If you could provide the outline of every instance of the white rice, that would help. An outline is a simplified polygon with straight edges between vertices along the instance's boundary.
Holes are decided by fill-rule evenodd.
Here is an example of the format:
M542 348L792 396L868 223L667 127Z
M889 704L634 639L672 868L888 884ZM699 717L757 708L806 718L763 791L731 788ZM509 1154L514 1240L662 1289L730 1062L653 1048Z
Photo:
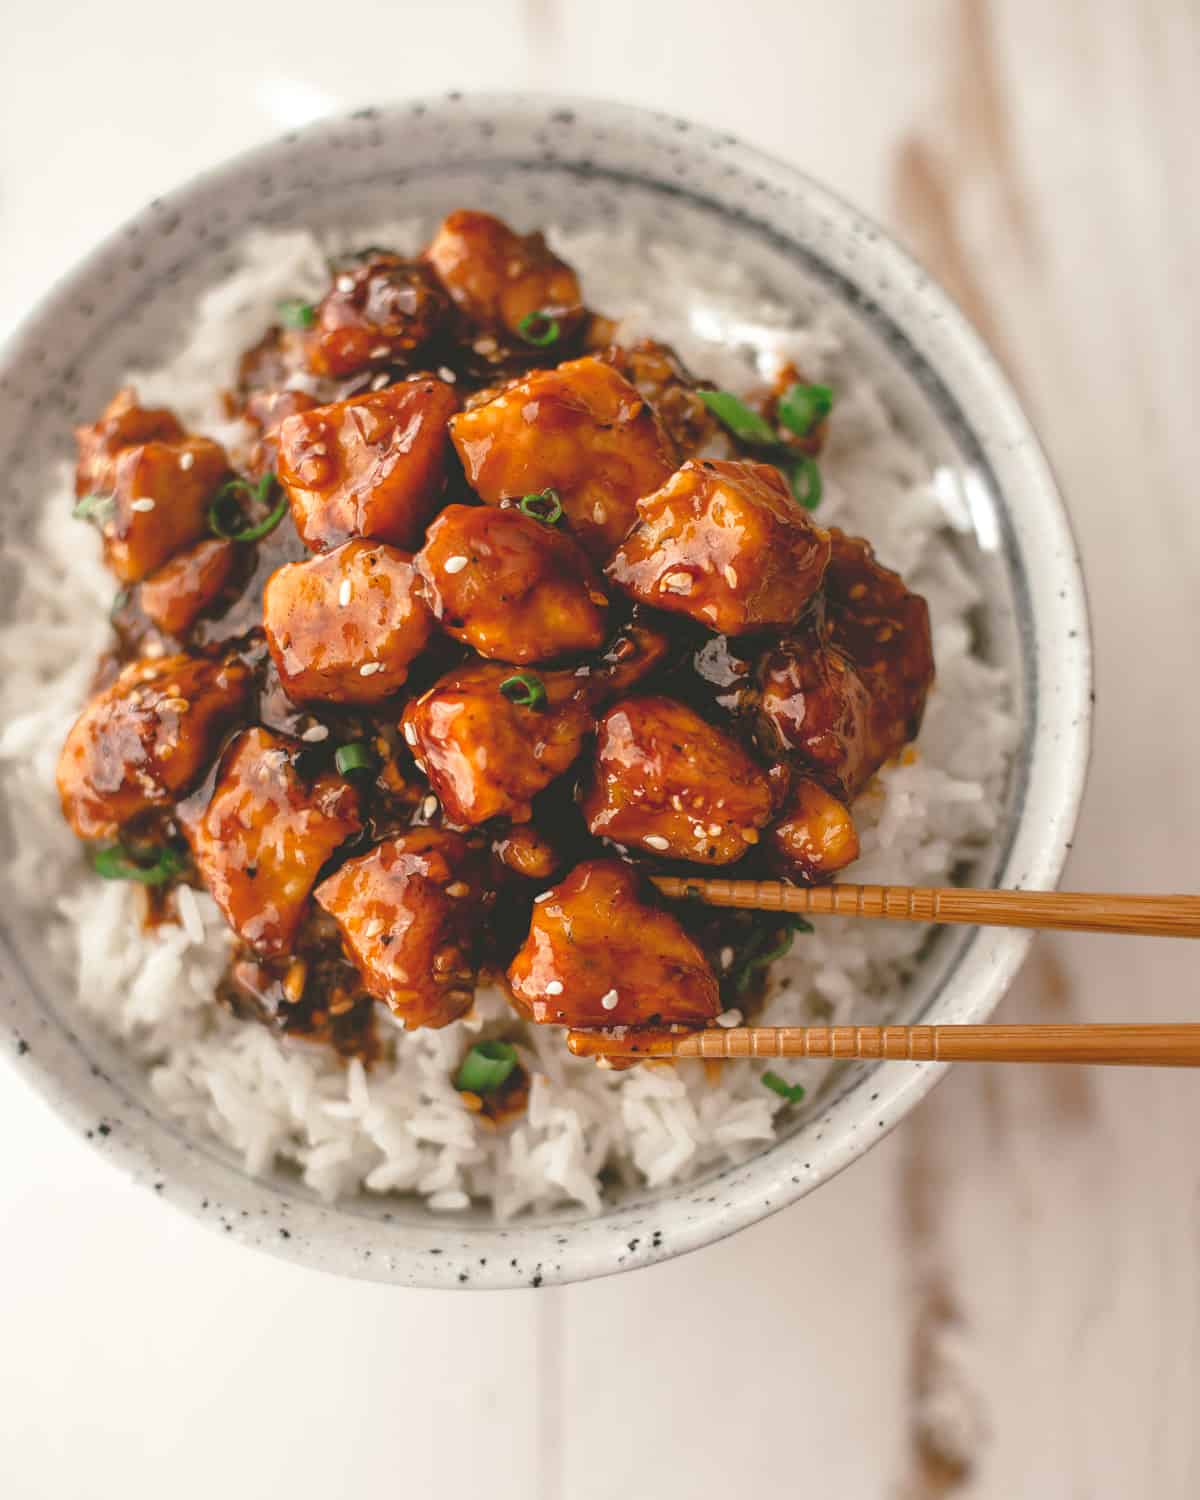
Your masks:
M40 536L20 554L24 591L13 621L0 635L0 761L19 854L12 884L44 908L43 892L56 892L47 940L52 957L76 977L78 1002L135 1053L164 1109L198 1133L215 1136L241 1153L251 1174L291 1162L318 1195L416 1193L437 1213L490 1202L499 1218L565 1203L597 1211L607 1182L656 1187L751 1153L772 1138L783 1100L762 1085L757 1064L730 1065L715 1084L698 1064L606 1071L568 1057L557 1029L521 1028L520 1053L533 1078L528 1110L517 1123L498 1130L465 1108L450 1079L463 1051L482 1034L513 1032L513 1018L499 990L481 992L471 1016L440 1031L394 1032L395 1057L371 1070L228 1016L212 1000L230 938L210 897L184 889L178 897L179 924L143 930L139 890L91 875L60 815L54 788L55 761L105 643L113 587L91 527L63 524L72 500L66 471L46 500ZM995 825L1016 730L1004 675L972 654L968 617L979 592L949 539L945 489L924 455L901 435L879 395L846 354L833 308L800 327L790 310L766 304L738 267L605 232L558 238L558 247L583 273L591 305L625 314L621 337L656 336L673 344L696 371L731 389L746 388L788 359L837 390L819 519L861 534L930 601L938 675L915 755L885 769L855 806L863 854L850 876L874 882L941 883L986 840ZM240 271L203 298L187 346L161 369L132 375L144 401L171 405L189 425L243 452L249 433L218 415L214 392L231 379L233 358L271 322L279 298L321 294L331 245L303 232L249 239ZM919 926L824 919L775 970L764 1023L879 1021L893 1011L926 931ZM789 1062L774 1070L815 1092L826 1064ZM414 226L381 226L352 240L413 246Z

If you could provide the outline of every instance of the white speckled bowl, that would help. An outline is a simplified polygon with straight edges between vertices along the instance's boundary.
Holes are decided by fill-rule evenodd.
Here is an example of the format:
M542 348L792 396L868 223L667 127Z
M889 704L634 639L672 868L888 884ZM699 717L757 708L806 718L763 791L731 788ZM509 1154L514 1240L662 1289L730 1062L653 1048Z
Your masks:
M1042 452L996 364L946 296L874 225L802 174L707 128L623 107L556 99L452 96L316 125L218 168L156 203L106 242L31 314L0 362L0 526L9 538L28 527L51 465L71 450L70 426L93 415L128 366L155 364L181 331L198 291L232 267L231 246L249 226L334 225L478 204L528 225L636 222L655 234L739 256L785 299L816 288L845 306L863 356L873 361L901 419L938 458L961 467L975 535L977 568L988 602L981 625L988 653L1013 673L1023 731L1001 831L973 874L980 883L1047 888L1059 877L1083 788L1089 736L1090 654L1084 595L1072 534ZM222 1147L183 1135L149 1092L144 1075L78 1013L43 961L38 932L7 899L0 908L0 1043L22 1073L96 1146L160 1194L243 1241L330 1271L405 1284L482 1287L553 1284L629 1269L712 1242L805 1195L881 1138L938 1080L939 1066L899 1064L849 1067L789 1135L745 1162L672 1189L630 1196L597 1218L573 1212L498 1228L483 1216L435 1217L410 1201L371 1198L325 1207L286 1174L251 1180ZM981 1021L994 1009L1024 954L1028 938L1016 932L963 930L941 934L910 989L908 1015L930 1022Z

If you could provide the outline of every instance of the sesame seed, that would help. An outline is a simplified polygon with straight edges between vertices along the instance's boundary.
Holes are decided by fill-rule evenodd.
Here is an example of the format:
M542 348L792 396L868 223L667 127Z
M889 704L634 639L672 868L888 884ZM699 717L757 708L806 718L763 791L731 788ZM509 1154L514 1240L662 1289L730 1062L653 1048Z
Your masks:
M683 593L690 593L693 582L691 575L683 571L673 571L663 575L662 586L674 592Z
M739 1009L731 1008L716 1016L717 1025L727 1029L738 1026L743 1022L743 1014Z
M411 747L417 746L417 733L413 724L406 722L403 726L403 733L406 743Z
M178 696L174 696L164 699L163 707L179 715L186 713L189 709L189 705L186 699Z
M607 513L605 506L598 502L594 504L592 512L592 518L595 524L602 525L606 521Z
M619 1002L618 991L614 988L609 990L601 999L600 1003L603 1009L610 1011L616 1009Z
M361 676L365 677L373 675L383 669L383 664L380 662L367 662L362 665L359 670Z
M464 882L460 881L455 881L445 887L446 894L452 898L459 899L468 895L470 887Z
M370 384L371 391L378 391L384 389L390 382L389 375L385 372L380 374L373 378Z
M699 839L703 838L705 834L705 829L703 824L699 823L694 823L692 826L692 831L694 836Z
M672 794L670 801L670 805L675 811L683 811L683 802L680 794Z
M385 358L390 352L390 347L386 344L376 346L370 350L370 358Z
M339 606L345 607L350 603L352 595L352 585L351 580L347 579L342 582L339 590L338 599Z
M463 555L454 555L447 559L444 565L444 571L449 574L453 575L462 571L468 564L468 558Z
M550 891L544 891L534 898L533 904L540 904L550 899L552 892Z
M438 375L441 380L446 383L453 384L457 382L457 374L447 366L443 366L438 369Z
M144 497L133 501L130 508L136 512L149 512L155 510L156 501L152 498Z
M485 336L476 340L473 345L475 351L485 356L496 352L498 347L496 339L490 336Z
M651 848L658 851L666 851L669 847L669 839L660 835L647 835L644 840L645 844Z
M437 797L431 794L425 797L421 804L421 815L427 818L431 818L437 813L439 804Z
M596 1059L596 1067L610 1071L614 1066L612 1059L607 1056L601 1056Z
M564 990L564 986L562 982L558 980L552 980L546 983L545 989L546 993L553 996L557 996L562 994Z
M720 951L719 955L721 967L727 970L732 966L735 956L735 951L732 946L725 946Z
M712 823L708 825L708 833L710 837L715 838L721 834L722 829L720 823Z
M731 588L736 588L738 585L738 576L734 566L726 564L723 569L724 578Z
M337 290L343 293L348 293L354 290L354 279L352 275L345 274L338 277L335 283Z
M194 463L194 455L191 451L186 451L179 457L179 468L185 471L190 470Z

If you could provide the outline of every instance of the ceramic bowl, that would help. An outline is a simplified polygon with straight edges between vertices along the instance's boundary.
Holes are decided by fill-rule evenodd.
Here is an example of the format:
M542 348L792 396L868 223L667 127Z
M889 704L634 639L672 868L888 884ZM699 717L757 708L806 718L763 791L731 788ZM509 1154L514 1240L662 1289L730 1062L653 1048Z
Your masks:
M1012 673L1022 733L999 833L971 875L976 882L1040 888L1056 882L1070 841L1088 756L1090 669L1085 600L1073 538L1044 456L995 362L944 293L877 227L816 182L720 133L677 119L612 105L558 99L452 95L321 123L221 166L154 203L100 247L31 314L0 362L0 528L8 538L28 527L51 466L69 452L71 425L91 418L129 366L153 365L182 330L198 292L232 268L236 242L249 227L331 226L418 213L432 218L462 204L489 208L519 223L627 224L739 258L783 299L817 291L841 304L860 354L873 362L896 410L927 449L961 472L986 605L980 623L987 653ZM809 1193L880 1139L938 1080L940 1067L898 1063L847 1068L793 1131L747 1161L666 1190L629 1195L598 1216L570 1213L498 1227L485 1216L436 1216L405 1200L364 1199L327 1207L284 1174L253 1180L214 1142L186 1137L149 1092L143 1072L81 1017L41 959L38 929L7 899L0 908L0 1038L21 1073L92 1143L141 1182L242 1241L326 1270L398 1283L455 1288L548 1285L630 1269L716 1241ZM1004 992L1029 942L1018 932L959 929L933 942L907 995L906 1017L936 1023L985 1020Z

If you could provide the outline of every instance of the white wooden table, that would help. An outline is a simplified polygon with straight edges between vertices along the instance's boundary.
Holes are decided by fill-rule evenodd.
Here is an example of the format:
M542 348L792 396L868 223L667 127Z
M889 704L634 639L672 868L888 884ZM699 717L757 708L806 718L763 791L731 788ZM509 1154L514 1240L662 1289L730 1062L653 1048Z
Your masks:
M960 1069L879 1149L810 1200L719 1247L641 1274L559 1291L451 1297L337 1282L237 1250L126 1185L9 1078L0 1073L0 1489L5 1500L375 1494L558 1500L779 1495L1190 1500L1200 1493L1196 1407L1200 1328L1200 1079L1166 1073ZM674 0L439 0L438 5L212 0L200 10L121 0L99 7L66 0L8 16L0 65L0 329L98 236L156 192L229 152L328 110L452 87L554 88L644 101L721 124L817 173L899 231L956 293L1013 371L1054 457L1081 536L1095 615L1099 687L1096 756L1069 880L1080 887L1198 888L1197 600L1200 595L1200 188L1194 142L1200 81L1200 13L1190 0L1009 0L1002 4ZM1003 1012L1007 1019L1196 1018L1196 950L1145 940L1042 940Z

